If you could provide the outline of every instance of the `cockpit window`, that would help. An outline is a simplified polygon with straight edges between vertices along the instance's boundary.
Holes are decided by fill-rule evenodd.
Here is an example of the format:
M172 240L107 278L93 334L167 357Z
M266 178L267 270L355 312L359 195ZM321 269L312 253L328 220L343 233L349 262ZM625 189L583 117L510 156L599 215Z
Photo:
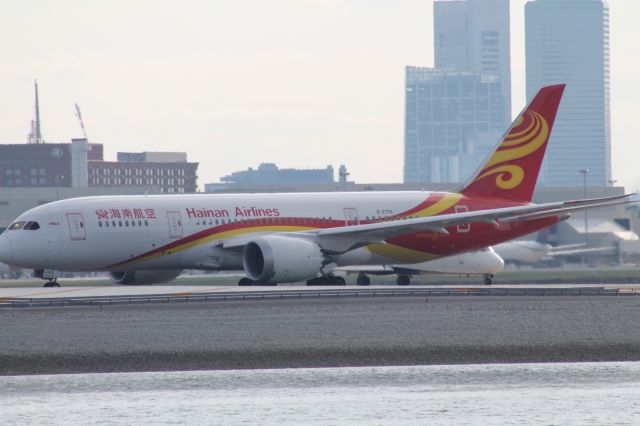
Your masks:
M39 223L31 221L25 224L23 228L25 230L36 230L40 229Z
M12 231L13 230L18 230L22 229L22 228L25 223L24 221L19 221L21 222L16 222L10 225L8 229L8 230Z

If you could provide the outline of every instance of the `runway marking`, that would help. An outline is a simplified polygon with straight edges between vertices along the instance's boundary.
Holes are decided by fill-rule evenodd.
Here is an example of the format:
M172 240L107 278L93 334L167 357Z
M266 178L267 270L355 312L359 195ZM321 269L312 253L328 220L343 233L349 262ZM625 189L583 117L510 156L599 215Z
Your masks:
M22 295L17 295L6 298L4 299L9 299L26 298L34 296L49 295L54 294L74 292L86 291L86 288L70 288L68 289L61 289L49 291L41 291L39 292Z

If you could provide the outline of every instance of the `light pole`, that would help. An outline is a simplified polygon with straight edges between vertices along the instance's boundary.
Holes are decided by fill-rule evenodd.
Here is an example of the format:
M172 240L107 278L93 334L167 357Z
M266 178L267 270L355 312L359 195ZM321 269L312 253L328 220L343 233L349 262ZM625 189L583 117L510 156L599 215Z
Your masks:
M588 169L581 169L578 171L582 174L583 178L583 196L586 200L587 196L587 191L586 180L587 176L590 172L590 170ZM588 219L587 210L585 210L584 215L585 240L585 244L588 244Z
M61 176L58 175L54 176L54 177L56 193L56 200L57 202L60 198L59 197L59 190L60 180L64 178L64 176Z

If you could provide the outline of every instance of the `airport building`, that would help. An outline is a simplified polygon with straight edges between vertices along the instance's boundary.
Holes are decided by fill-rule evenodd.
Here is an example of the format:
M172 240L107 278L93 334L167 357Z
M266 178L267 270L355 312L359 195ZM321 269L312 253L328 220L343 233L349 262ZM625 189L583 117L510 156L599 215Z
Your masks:
M291 186L308 185L332 185L337 182L334 179L334 168L330 165L323 169L304 169L288 168L282 169L273 163L261 163L257 169L249 168L247 170L237 171L220 178L221 183L211 183L205 184L205 193L222 192L244 187L281 187L286 188ZM348 175L345 165L341 165L339 169L339 182L343 187Z
M540 174L540 184L550 186L575 186L583 184L585 179L588 186L611 185L610 90L609 55L609 10L606 2L598 0L566 0L562 1L537 0L526 3L525 11L526 71L527 98L531 99L542 85L568 83L557 114L547 153ZM581 174L580 170L588 170L588 174Z

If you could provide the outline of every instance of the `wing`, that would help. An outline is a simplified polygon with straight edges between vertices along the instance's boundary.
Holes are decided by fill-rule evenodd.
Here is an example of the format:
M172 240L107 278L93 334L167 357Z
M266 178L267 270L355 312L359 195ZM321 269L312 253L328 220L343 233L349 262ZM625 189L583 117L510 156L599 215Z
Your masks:
M311 239L317 242L325 252L339 254L374 243L384 243L387 239L405 234L424 231L430 231L444 234L448 234L446 228L470 223L489 223L498 226L502 223L513 223L553 216L568 216L570 212L629 203L630 194L612 197L527 205L448 214L411 219L404 219L360 225L346 226L306 231L281 233L285 236ZM218 247L229 249L242 250L246 244L262 234L251 233L220 240L215 243ZM266 235L273 235L273 233L263 233Z
M323 249L330 252L341 253L372 243L382 243L386 240L404 234L425 231L448 234L446 228L471 223L489 223L498 226L502 223L514 223L554 216L568 216L571 212L601 207L630 203L629 194L611 197L579 200L509 207L439 215L421 218L398 220L309 231L297 234L313 235Z

